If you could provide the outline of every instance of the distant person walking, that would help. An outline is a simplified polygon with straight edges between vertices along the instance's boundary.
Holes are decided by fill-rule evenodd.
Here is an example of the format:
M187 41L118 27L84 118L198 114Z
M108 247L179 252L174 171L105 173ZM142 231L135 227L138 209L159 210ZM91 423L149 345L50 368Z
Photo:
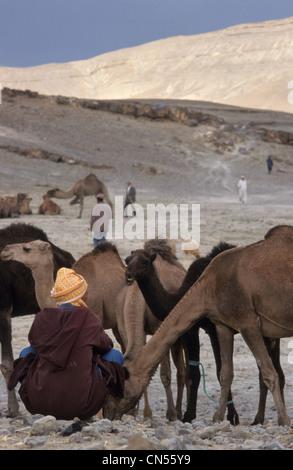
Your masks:
M133 210L133 215L136 215L136 213L134 205L133 205L136 199L136 190L134 186L133 187L131 182L127 182L126 195L126 197L124 207L124 216L127 217L127 212L126 210L127 206L131 205Z
M266 161L267 163L267 167L269 175L270 174L272 170L273 166L273 161L271 157L272 156L269 156Z
M239 201L245 203L247 199L247 182L243 174L238 182L239 196Z
M101 242L106 241L107 233L109 229L109 223L112 218L112 212L111 208L108 204L104 203L104 194L101 193L96 196L97 200L97 204L93 207L91 217L90 225L90 229L93 234L93 238L94 246L97 246Z

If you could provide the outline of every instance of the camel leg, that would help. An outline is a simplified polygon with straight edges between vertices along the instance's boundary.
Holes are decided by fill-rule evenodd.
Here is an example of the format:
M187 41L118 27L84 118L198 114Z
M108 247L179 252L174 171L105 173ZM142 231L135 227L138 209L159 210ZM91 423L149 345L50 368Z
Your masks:
M183 348L182 341L179 340L171 349L171 352L174 364L176 368L177 374L177 396L176 405L177 415L177 419L182 419L182 403L184 390L185 380L185 366L183 354Z
M0 338L1 346L0 357L1 363L0 367L7 386L8 382L13 369L13 356L11 326L11 316L12 307L9 312L0 313ZM19 407L16 396L16 393L14 389L10 391L7 388L8 398L8 415L12 417L17 416L19 412Z
M176 409L174 405L172 392L171 387L171 372L170 359L169 352L163 359L161 363L160 370L160 374L161 380L165 389L166 396L167 400L167 409L166 416L170 421L174 421L177 420L177 413Z
M188 357L188 376L190 383L190 391L187 403L187 408L184 415L183 422L190 422L196 418L196 410L198 389L200 382L201 377L199 367L200 352L199 337L199 329L196 325L193 328L187 331L184 335L184 339L186 346Z
M272 360L274 366L278 374L283 402L285 403L284 396L285 377L280 363L280 339L271 340L264 338L265 343L269 354ZM254 420L252 424L255 425L259 424L263 424L265 416L265 409L267 394L268 390L262 378L260 371L259 372L259 382L260 392L258 410Z
M82 214L84 206L84 198L82 194L80 197L80 212L78 218L81 218L82 216Z
M216 327L212 322L204 326L204 330L206 331L209 336L213 351L215 359L217 374L218 379L220 383L221 367L221 359L220 348L217 333ZM227 403L228 401L227 407L228 411L227 414L227 418L232 425L239 425L239 417L237 412L232 401L232 393L230 388L229 392L228 397Z
M148 394L147 390L145 390L144 395L144 402L145 404L143 414L144 418L148 418L152 420L152 413L149 402L148 398Z
M241 330L241 333L244 339L254 356L261 372L263 381L272 394L278 415L278 425L290 425L290 420L285 407L282 394L280 387L278 375L274 367L265 345L260 329L255 321L255 325L247 327Z
M233 354L234 338L234 334L233 330L223 326L217 325L216 328L219 343L220 347L221 367L220 378L221 392L220 397L219 404L213 418L214 421L223 421L224 419L227 403L230 397L229 396L233 379Z

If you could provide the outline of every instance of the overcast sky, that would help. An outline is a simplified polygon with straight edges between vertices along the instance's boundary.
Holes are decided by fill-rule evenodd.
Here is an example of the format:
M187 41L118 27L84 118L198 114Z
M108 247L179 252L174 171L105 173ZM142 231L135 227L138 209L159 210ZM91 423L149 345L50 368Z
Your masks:
M243 23L271 20L293 16L293 0L0 0L0 66L22 67L57 62L65 62L86 59L115 50L135 46L164 38L181 35L193 35L216 30Z

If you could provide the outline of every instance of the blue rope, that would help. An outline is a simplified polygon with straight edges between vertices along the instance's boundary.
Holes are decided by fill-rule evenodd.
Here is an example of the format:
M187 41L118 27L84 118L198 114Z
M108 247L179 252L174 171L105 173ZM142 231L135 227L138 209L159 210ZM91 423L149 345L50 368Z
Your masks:
M202 370L203 384L203 389L206 396L208 398L212 401L216 403L218 403L218 401L214 399L207 394L206 387L205 378L206 376L203 364L201 362L195 361L189 361L189 365L191 366L195 366L197 367L201 366ZM226 405L231 404L234 402L232 401L228 401Z

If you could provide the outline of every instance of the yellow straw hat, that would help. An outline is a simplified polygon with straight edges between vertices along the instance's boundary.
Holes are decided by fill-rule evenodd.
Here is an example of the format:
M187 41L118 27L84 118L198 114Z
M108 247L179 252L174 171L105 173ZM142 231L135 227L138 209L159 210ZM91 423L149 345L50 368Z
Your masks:
M53 288L51 291L51 295L55 300L57 305L68 303L81 306L87 306L81 299L86 292L88 287L87 283L84 278L73 270L68 268L62 268L58 270L55 283Z

